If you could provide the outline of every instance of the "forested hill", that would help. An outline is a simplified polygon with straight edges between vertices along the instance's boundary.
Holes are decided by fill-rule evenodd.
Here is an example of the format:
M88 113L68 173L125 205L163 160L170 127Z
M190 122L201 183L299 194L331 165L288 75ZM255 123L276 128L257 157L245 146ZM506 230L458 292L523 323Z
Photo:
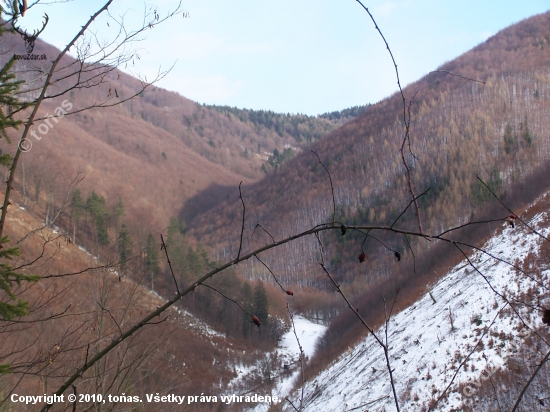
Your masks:
M354 106L343 110L337 111L328 112L320 115L318 117L331 120L338 121L347 121L359 116L365 112L372 104L368 104L366 105L358 106Z
M202 105L228 115L233 115L241 121L246 123L250 123L259 131L265 129L276 132L279 137L289 135L294 138L297 144L311 143L321 139L338 126L358 116L366 111L370 105L356 106L338 111L321 114L317 116L309 116L303 114L277 113L267 110L240 109L235 107L211 105Z
M77 170L82 170L86 177L79 187L86 198L94 191L105 197L109 207L115 207L120 197L127 209L127 224L134 236L142 229L144 220L147 231L158 232L169 224L170 218L176 215L182 203L213 185L227 187L258 180L275 169L305 147L317 141L351 117L336 119L235 109L223 109L201 105L178 94L151 85L136 97L119 105L115 103L138 93L143 85L139 80L113 68L98 86L73 90L64 97L73 107L64 119L48 132L47 139L31 140L33 147L24 157L25 172L20 177L20 183L28 201L39 203L48 198L43 207L52 214L59 206L64 194L64 179L74 175ZM0 44L0 64L4 64L12 54L24 52L24 43L19 35L6 33ZM17 61L15 67L18 78L34 84L36 72L44 72L40 61ZM55 57L59 51L38 38L34 53ZM51 114L63 99L45 100L39 115ZM107 110L95 109L74 113L93 103L114 105ZM39 93L35 90L24 95L27 99L35 99ZM4 145L1 150L13 153L15 145ZM63 61L68 65L75 61L67 55ZM117 176L125 176L125 184L121 184ZM52 176L46 185L42 176ZM166 176L160 185L158 176ZM70 79L59 81L67 86Z
M511 185L528 177L547 163L550 152L550 12L525 20L500 32L485 42L404 89L405 96L409 99L419 90L411 107L411 148L406 150L406 158L412 169L412 183L417 195L429 188L429 192L419 200L425 230L434 233L465 222L482 212L492 196L475 177L479 175L497 194L514 201ZM312 146L331 173L336 203L336 220L350 224L390 224L409 201L405 170L399 152L404 136L403 107L401 95L397 94L372 106L358 118L349 122ZM262 181L242 187L246 209L244 252L271 240L264 231L254 230L258 222L277 240L332 219L332 198L327 173L312 153L304 151ZM364 245L369 265L357 265L357 257L362 249L363 236L327 236L325 252L329 267L349 290L358 295L389 276L397 264L392 253L370 238ZM228 199L189 222L191 234L212 249L214 257L235 256L239 245L242 206L236 189ZM318 246L314 238L299 241L267 254L271 267L283 283L325 290L329 286L318 272ZM406 238L385 239L391 248L400 251L412 271L412 258ZM255 262L241 268L247 276L269 279L269 274ZM403 217L399 227L414 228L411 211ZM413 246L420 254L427 242L416 244L413 239Z

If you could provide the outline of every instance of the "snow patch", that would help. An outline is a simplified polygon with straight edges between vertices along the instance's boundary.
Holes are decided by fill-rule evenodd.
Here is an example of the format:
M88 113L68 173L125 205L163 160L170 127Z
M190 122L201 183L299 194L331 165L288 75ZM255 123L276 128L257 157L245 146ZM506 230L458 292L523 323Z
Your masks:
M462 404L470 399L468 394L456 391L460 384L476 389L475 382L487 374L504 367L517 350L513 342L520 342L524 336L518 321L508 316L498 316L505 302L492 290L510 296L540 285L504 262L522 261L529 253L537 254L541 238L524 227L504 228L501 234L489 240L483 247L489 254L474 252L469 260L479 269L480 274L465 260L454 267L447 275L426 291L426 295L412 306L393 316L389 324L388 334L390 362L401 409L406 411L425 410L428 402L439 397L454 377L447 398L440 401L437 410L459 410ZM350 351L344 354L328 368L311 381L306 383L304 398L305 411L327 411L362 410L377 411L396 410L383 350L370 334ZM549 234L549 228L538 228L546 215L538 214L529 223L545 234ZM540 319L536 317L532 320L525 316L529 328L540 326ZM544 269L540 278L547 282L550 270ZM299 404L300 394L294 391L292 401ZM384 329L375 331L383 340ZM286 403L283 410L292 410L291 406ZM461 367L462 361L470 355L468 361ZM501 338L495 335L511 337L515 339ZM477 345L483 335L482 344Z

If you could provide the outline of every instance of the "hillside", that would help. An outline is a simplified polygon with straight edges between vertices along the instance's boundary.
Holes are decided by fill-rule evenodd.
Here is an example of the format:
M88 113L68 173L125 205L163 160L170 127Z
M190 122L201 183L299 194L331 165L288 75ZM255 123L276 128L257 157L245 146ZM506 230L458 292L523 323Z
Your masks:
M512 326L496 320L496 310L478 276L456 260L461 253L452 246L415 235L418 227L412 207L396 223L400 232L350 229L354 225L389 226L409 203L406 174L399 150L403 142L416 196L426 191L419 201L424 234L435 234L478 219L484 223L451 233L468 244L483 245L488 236L497 236L485 246L512 260L523 270L510 271L480 255L473 255L507 301L512 297L526 323L544 335L537 312L546 298L545 247L522 228L499 230L508 214L476 178L480 176L513 210L520 210L550 188L548 160L550 152L550 12L517 23L403 90L411 102L410 146L404 141L403 108L399 93L373 105L313 117L203 105L153 86L140 93L140 81L114 69L97 86L73 89L65 96L44 102L38 114L46 116L69 102L70 113L41 133L42 119L30 127L41 136L30 140L33 148L22 155L7 223L13 241L38 226L46 225L22 250L24 270L44 275L78 271L95 263L117 262L107 269L61 278L49 278L17 292L38 308L33 316L53 316L44 328L39 318L28 333L24 322L3 325L10 349L23 341L32 354L20 362L16 350L0 357L20 368L7 384L38 390L49 391L108 342L175 293L233 258L327 222L339 231L325 231L258 254L193 287L168 317L146 327L150 333L135 335L81 381L79 391L107 393L108 380L128 370L128 379L114 382L120 392L145 394L158 391L159 382L166 382L167 392L216 393L230 389L271 393L288 388L288 382L276 382L290 354L279 357L275 349L278 339L288 341L287 303L295 313L329 326L306 369L308 408L341 410L365 406L393 408L380 360L334 286L350 296L350 305L378 329L384 319L384 302L401 290L390 330L400 399L410 410L428 405L448 380L454 357L461 360L488 323L495 322L483 346L498 366L510 364L510 355L497 349L505 340L514 339ZM432 352L444 347L442 337L432 331L419 338L418 329L445 325L445 307L452 307L449 336L443 362L431 361ZM521 215L546 231L547 213L540 202ZM38 63L19 62L16 72L31 87ZM56 258L49 253L36 264L31 258L41 253L42 244L59 235ZM482 366L476 354L465 373L457 378L460 391ZM22 41L4 34L0 48L0 64ZM503 382L527 380L532 363L515 376L502 366ZM77 112L100 101L107 105L138 93L136 98L120 105ZM11 133L12 144L1 142L1 153L13 153L19 134ZM35 52L55 56L57 51L40 41ZM539 356L537 344L525 343L525 357ZM52 92L69 86L62 70ZM445 407L458 408L457 393L444 400ZM358 366L341 353L359 342L350 355L362 365ZM524 256L518 253L533 244L540 248ZM502 309L502 322L512 320L512 314ZM364 384L383 389L377 393L365 391ZM22 94L23 98L36 98L36 90ZM68 57L62 63L68 67L76 62ZM77 184L71 183L75 175L85 178ZM340 372L324 367L331 361ZM441 278L451 267L452 277ZM433 296L425 297L427 283Z
M127 277L120 279L121 268L113 265L107 267L82 248L66 242L66 237L60 234L58 228L44 227L44 223L22 208L15 204L7 222L12 244L34 230L20 245L23 258L14 263L25 273L42 275L43 279L38 283L14 289L19 297L30 301L33 315L11 321L0 320L0 364L12 363L12 374L2 376L1 389L3 396L10 391L18 393L43 393L57 387L92 355L96 353L117 335L119 328L125 329L166 301ZM206 324L180 308L169 310L159 324L146 325L144 329L95 369L84 375L78 386L79 393L95 393L103 387L105 391L141 394L158 392L163 395L177 392L184 393L219 392L238 375L233 369L235 364L249 365L247 354L256 353L249 346L215 331ZM181 410L169 405L151 406L148 410ZM9 410L24 410L8 401L2 408ZM144 274L134 270L133 276L139 280ZM255 377L249 375L247 384L253 386Z
M404 93L409 99L419 90L411 106L411 152L406 149L406 159L412 170L412 182L416 195L430 189L419 201L425 232L438 233L451 226L465 223L483 211L492 197L475 178L477 174L498 194L510 201L516 200L509 191L512 184L522 181L546 164L550 147L550 118L547 113L550 102L550 48L545 45L550 39L550 14L546 13L523 21L500 32L472 50L439 68L436 72L405 88ZM348 224L390 224L409 201L405 170L398 152L404 136L402 97L397 94L372 106L358 118L349 122L312 146L330 172L336 201L336 220ZM247 251L264 244L269 238L263 231L252 234L258 222L277 240L332 219L332 201L328 175L312 153L304 151L261 181L243 187L242 191L247 210L243 250ZM385 280L398 267L392 253L370 238L365 244L368 266L355 264L364 240L360 234L342 237L327 235L324 239L330 268L345 285L357 295L368 289L370 284ZM214 257L233 256L238 250L242 206L236 190L228 199L210 208L208 203L201 208L207 212L187 223L191 234L210 247ZM317 271L317 247L315 238L304 238L267 255L271 266L285 284L295 284L300 288L331 289ZM412 257L406 238L387 238L382 234L382 240L401 253L410 265ZM267 280L269 276L256 262L242 268L247 277ZM413 211L409 211L400 221L400 228L414 228ZM412 245L420 255L431 245L412 239ZM199 196L188 203L202 201Z
M524 225L512 228L505 224L493 226L493 236L476 252L456 265L437 282L427 285L422 297L403 310L392 313L387 325L387 339L390 349L390 362L401 411L508 411L512 409L520 393L537 368L548 356L549 327L542 322L542 310L550 304L548 258L550 242L542 237L550 234L549 195L545 194L521 214L523 220L540 233L536 234ZM383 351L370 334L343 353L318 375L305 382L304 411L348 411L355 410L384 411L396 409ZM531 383L520 404L519 411L546 410L549 370L545 365ZM300 391L294 391L292 399L295 405L300 403ZM384 340L386 329L382 327L375 332ZM283 410L294 410L288 404Z
M548 69L550 62L550 12L525 20L502 31L458 58L441 66L438 71L404 88L404 94L410 99L413 95L410 146L404 153L412 171L412 184L417 195L430 189L419 201L424 232L438 234L449 228L477 220L503 219L508 213L477 180L477 175L512 208L523 208L540 194L550 189L547 164L550 151L550 73ZM370 107L367 112L336 130L312 146L330 172L336 205L335 221L350 225L389 226L409 202L406 174L399 151L404 137L402 97L397 94ZM413 237L397 236L379 231L371 237L349 230L345 237L334 232L321 235L326 266L342 289L372 324L380 325L384 311L378 297L394 295L396 289L402 289L399 306L414 302L427 283L435 282L459 256L457 250ZM330 183L326 172L312 153L304 151L264 179L241 189L246 209L242 252L246 253L273 241L277 241L331 220L333 210ZM353 317L347 314L345 304L319 266L321 252L316 237L309 236L260 254L282 284L301 292L295 293L294 306L305 314L332 323L307 371L308 379L362 336ZM243 208L236 189L225 201L210 203L198 195L182 207L182 219L191 205L199 203L203 212L186 223L190 234L209 247L214 260L237 256ZM239 264L239 269L247 278L273 282L271 274L256 260ZM484 224L453 234L470 244L481 244L487 236ZM397 224L400 229L414 231L418 228L412 207ZM366 263L359 264L358 256L364 251ZM395 258L394 251L400 252L400 262Z
M37 130L44 122L36 122L34 131L38 138L31 138L32 148L23 158L25 170L19 181L29 199L39 203L44 198L56 199L56 207L60 207L59 198L63 197L63 179L71 179L79 169L87 176L80 187L86 196L94 190L114 205L120 197L127 208L128 223L136 236L145 223L146 230L157 232L166 227L170 219L188 199L204 190L220 188L221 193L225 194L226 188L238 186L239 182L250 183L262 177L272 169L268 161L275 151L282 153L287 149L290 157L312 142L320 139L357 112L335 112L331 119L311 116L269 114L276 117L285 116L285 125L281 128L272 127L269 117L259 111L204 106L172 92L152 86L135 98L119 105L76 112L92 104L112 105L139 92L143 82L117 69L109 71L98 87L90 87L98 79L90 78L86 87L75 88L63 97L45 101L38 115L51 114L65 100L72 106L67 115L43 136ZM40 61L17 61L15 71L19 79L27 80L25 99L35 99L38 95L35 74L42 69ZM21 52L24 44L19 35L5 34L0 45L0 65L4 64L12 52ZM57 56L58 50L38 39L33 53ZM61 78L69 72L65 69L58 74L61 80L50 92L71 86L70 80ZM5 152L12 153L16 146L3 143L0 148ZM76 61L66 56L62 64L69 68ZM277 166L285 159L273 158L271 163ZM40 176L51 176L47 183ZM34 199L33 191L39 193L39 197ZM18 139L17 133L12 133L13 139ZM248 113L247 117L240 116L244 112Z

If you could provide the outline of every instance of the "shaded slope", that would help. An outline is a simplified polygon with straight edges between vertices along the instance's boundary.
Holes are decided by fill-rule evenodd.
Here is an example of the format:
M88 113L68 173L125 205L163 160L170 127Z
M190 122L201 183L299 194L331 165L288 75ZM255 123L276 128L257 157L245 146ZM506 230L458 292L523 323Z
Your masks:
M467 260L460 261L443 278L427 287L423 296L404 310L393 315L389 323L388 340L390 348L390 360L401 410L427 411L451 384L450 389L437 406L436 411L481 410L488 411L511 410L521 390L547 351L541 341L548 338L548 327L542 323L542 312L536 307L542 302L547 302L550 296L547 287L550 274L547 267L549 244L523 225L514 229L500 225L494 229L494 236L481 247L488 253L475 252L469 259L483 275L479 274ZM393 410L395 406L382 349L369 335L334 361L327 369L307 382L304 401L306 411L324 410L339 411L368 406L368 410L377 411ZM548 199L547 194L521 216L545 237L549 234ZM541 404L538 399L545 397L549 377L547 368L543 368L526 394L519 410L538 410ZM526 272L522 273L503 261L512 262ZM509 305L492 290L494 289L514 304ZM384 336L384 327L377 330L378 336ZM301 395L295 392L293 402Z
M152 86L132 100L109 108L88 110L77 114L72 113L94 104L110 105L138 93L144 84L119 70L112 70L103 78L101 86L75 88L61 98L44 102L38 115L52 114L64 99L72 105L70 112L43 136L36 130L45 122L37 121L32 129L41 140L30 138L33 148L23 156L26 170L21 183L27 193L36 191L58 200L62 195L62 186L52 175L68 179L79 169L87 173L81 189L87 195L94 189L114 203L119 196L128 207L129 214L139 227L143 220L149 220L148 229L157 231L168 223L169 218L177 214L180 204L213 184L220 187L237 186L241 180L247 183L264 176L262 166L276 149L283 151L286 146L297 152L301 146L309 144L306 140L285 131L279 132L265 125L225 112L198 104L175 93ZM22 96L27 99L36 99L39 94L37 76L48 67L49 61L21 61L16 62L15 71L19 78L27 81L26 89L34 89ZM14 53L23 53L23 43L19 35L5 34L0 45L0 65ZM310 117L306 129L316 129L312 139L318 139L342 121ZM37 39L34 54L46 54L50 60L60 51ZM65 79L49 89L49 95L73 86L73 79ZM67 55L58 67L66 67L60 73L67 74L76 61ZM51 180L47 185L38 181L47 174ZM2 150L13 153L15 146L7 147L3 142ZM300 116L289 116L287 120L293 122ZM19 135L15 132L11 135L17 141ZM87 79L91 74L84 74L82 79Z
M45 277L39 283L12 288L19 297L29 301L32 309L31 315L11 321L0 320L0 363L11 363L13 373L2 376L2 394L0 402L7 400L3 407L12 410L21 410L20 404L10 403L9 391L15 388L14 393L49 393L60 386L77 369L119 335L119 327L125 331L166 301L127 277L119 280L118 268L100 268L73 275L55 278L50 276L77 272L104 264L76 245L67 243L65 236L59 234L58 229L44 228L27 237L20 245L22 258L14 263L27 274L37 274ZM83 375L75 384L82 393L102 393L105 398L112 391L141 396L144 401L146 392L164 395L172 393L219 393L237 376L233 365L249 364L249 355L252 359L263 354L238 341L210 329L207 324L183 310L173 307L167 311L159 323L147 325ZM43 226L43 222L15 204L6 221L7 233L13 243L35 229ZM148 404L147 410L181 411L181 405L158 404ZM140 280L144 273L132 270L134 279ZM201 404L187 410L204 410ZM80 406L93 408L93 401Z
M420 202L426 231L436 232L453 225L464 223L476 213L490 197L475 180L478 174L502 195L511 183L528 175L546 162L550 148L549 130L550 78L547 67L550 63L550 48L544 45L550 40L550 14L546 13L526 20L502 31L471 51L439 68L485 82L484 84L441 72L433 74L406 88L405 95L410 98L421 87L412 107L411 143L414 156L407 154L407 160L413 169L413 184L417 194L428 188L431 192ZM337 210L336 219L349 223L388 224L408 202L405 173L398 151L405 133L402 122L403 107L399 94L373 106L360 117L346 124L312 147L330 170L334 184ZM259 222L277 239L332 219L332 203L329 183L325 172L311 153L304 152L290 161L274 175L242 189L247 208L245 251L270 239L257 231L251 241L250 234ZM331 269L344 281L351 282L361 272L369 281L354 285L356 293L366 289L369 283L388 276L392 272L393 254L380 248L373 240L365 243L370 265L358 267L355 263L363 239L359 236L326 237ZM211 245L217 256L237 255L241 205L236 191L233 197L191 222L192 232L204 243ZM303 239L268 255L268 259L283 282L325 288L326 284L316 272L317 247L315 239ZM251 264L242 269L249 277L269 278L258 265ZM405 240L392 238L390 246L409 256ZM414 228L412 216L409 212L400 226Z

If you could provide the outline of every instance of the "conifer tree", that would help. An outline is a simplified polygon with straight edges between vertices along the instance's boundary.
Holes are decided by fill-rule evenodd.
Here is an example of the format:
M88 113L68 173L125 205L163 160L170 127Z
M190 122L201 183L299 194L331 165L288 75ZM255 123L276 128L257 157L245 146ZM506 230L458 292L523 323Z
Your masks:
M151 275L151 287L153 290L153 282L154 278L158 276L160 272L159 259L157 247L152 234L149 234L146 241L145 252L145 265L147 270Z
M0 300L0 318L4 320L9 320L19 316L23 316L29 313L29 309L28 302L20 300L15 301L16 297L12 290L12 288L15 284L19 286L24 281L36 281L41 278L38 276L32 276L16 273L10 265L4 262L0 263L0 288L8 298ZM20 251L17 247L1 248L0 251L0 259L5 260L11 260L15 257L19 256ZM1 242L3 245L9 241L7 236L4 236Z
M6 262L18 256L20 252L18 247L13 247L5 248L3 245L9 242L8 236L2 236L0 243L0 320L10 320L16 317L20 317L28 314L30 310L28 302L18 299L13 290L14 285L20 286L22 282L33 282L39 280L39 276L26 275L16 272L11 265ZM13 117L14 112L29 107L29 103L22 102L17 99L16 95L23 81L19 81L15 80L15 76L11 71L15 60L13 56L0 70L0 138L4 137L9 142L9 138L6 131L10 128L16 129L23 123ZM0 152L0 165L8 168L11 167L12 160L9 154L4 154ZM10 365L4 364L0 366L0 375L5 374L10 372ZM0 37L5 30L0 25ZM0 13L2 9L0 5Z
M100 245L106 245L109 243L108 238L107 227L106 222L108 215L106 207L106 201L103 196L99 197L95 192L93 192L88 198L86 202L86 209L90 215L92 219L94 226L96 230L97 239Z
M115 227L118 229L120 218L124 215L125 211L123 203L121 198L119 197L118 201L115 207L114 206L114 211Z
M13 56L0 70L0 137L3 137L10 141L7 133L7 129L12 128L18 129L22 122L21 120L16 119L11 115L16 111L21 110L31 106L31 104L27 102L22 102L17 99L16 94L24 81L20 80L15 80L15 75L11 71L15 61ZM1 162L5 166L7 165L5 159ZM6 158L7 155L3 155L2 158Z
M251 313L254 311L253 300L253 296L251 287L248 281L243 282L243 307L246 312ZM248 314L243 311L243 337L250 337L251 328L250 317Z
M118 245L119 255L119 262L123 271L126 269L126 263L131 256L132 252L132 242L130 234L127 229L125 224L122 224L117 241Z
M203 270L203 262L199 254L198 254L193 250L191 246L188 247L187 256L187 262L189 269L191 275L196 276L202 274Z
M269 312L268 311L269 307L268 298L264 286L262 282L258 281L255 287L254 294L254 308L255 314L259 319L262 325L267 325Z
M504 140L504 148L506 153L509 154L514 150L516 141L513 134L513 129L511 125L507 124L503 138Z
M85 210L85 206L82 197L80 189L76 189L73 193L71 200L71 216L73 223L73 240L72 238L73 243L76 243L76 227L80 218Z

